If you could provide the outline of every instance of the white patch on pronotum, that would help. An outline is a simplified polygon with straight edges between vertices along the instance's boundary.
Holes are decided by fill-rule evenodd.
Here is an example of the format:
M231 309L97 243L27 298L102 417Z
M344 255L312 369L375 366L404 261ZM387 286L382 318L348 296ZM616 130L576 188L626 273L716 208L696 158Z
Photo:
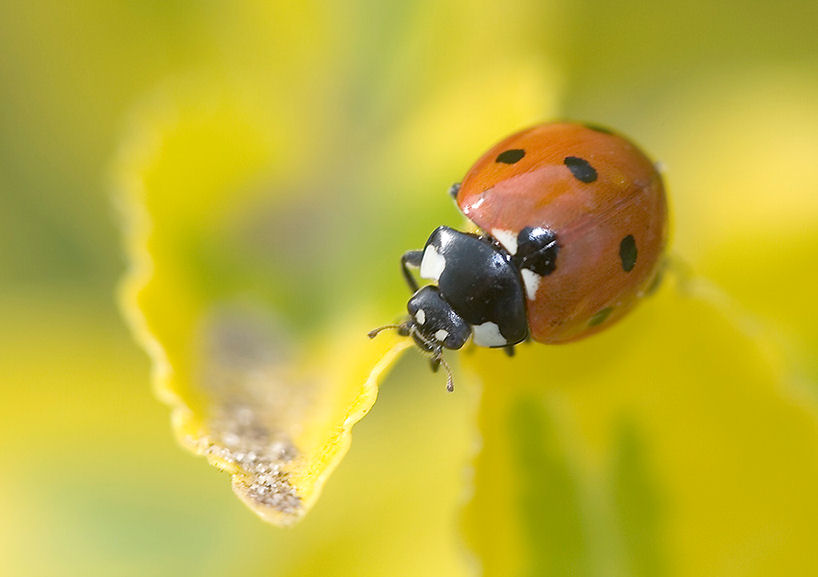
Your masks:
M424 324L426 319L425 315L425 311L422 309L420 309L416 312L415 317L416 321L419 325L423 325Z
M445 259L437 250L435 246L429 244L424 251L420 267L420 277L428 279L438 281L446 265Z
M542 277L529 269L523 268L520 269L524 283L528 300L535 300L536 295Z
M437 331L436 332L434 336L435 336L436 340L443 342L447 337L449 333L445 329L441 329Z
M499 241L502 246L512 255L515 255L518 249L517 240L517 235L510 230L496 229L492 229L491 232L492 236Z
M473 325L473 332L474 336L473 339L475 344L486 347L495 347L507 345L507 341L500 333L498 325L492 322L486 322L479 325Z

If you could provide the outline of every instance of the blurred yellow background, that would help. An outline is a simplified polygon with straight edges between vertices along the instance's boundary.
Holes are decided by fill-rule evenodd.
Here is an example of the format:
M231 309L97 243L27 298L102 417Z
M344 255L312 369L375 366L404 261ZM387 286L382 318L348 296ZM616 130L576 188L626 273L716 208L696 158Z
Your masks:
M227 477L177 448L166 410L151 394L149 361L130 336L113 296L125 266L117 210L112 200L117 160L162 101L246 92L272 109L258 124L276 127L270 137L282 155L270 180L290 198L274 231L251 231L261 248L237 269L252 283L270 283L269 297L300 332L319 331L325 318L370 298L384 315L401 313L406 294L395 265L402 250L418 247L437 224L460 224L445 190L487 146L513 130L549 118L575 118L611 126L631 136L664 165L674 219L673 251L724 290L739 328L768 348L799 395L780 394L781 423L791 418L781 407L801 411L803 429L765 431L766 451L812 478L818 458L814 416L818 358L818 271L812 264L818 249L818 7L814 1L639 3L513 1L505 4L457 1L392 4L369 1L286 3L246 2L6 2L0 5L0 430L0 575L466 575L472 565L458 532L467 459L474 450L476 390L465 387L453 401L417 355L406 355L382 390L374 411L355 430L352 449L303 523L286 531L263 524L230 493ZM791 525L784 513L783 530L754 565L751 538L730 552L701 550L702 559L723 559L723 564L663 565L662 574L695 574L690 567L710 567L713 575L774 575L766 569L786 560L803 575L818 574L818 565L795 557L816 534L807 516ZM314 225L333 239L330 254L317 241L276 253L287 239ZM703 338L728 364L740 362L744 345ZM765 402L754 402L751 415L720 413L723 427L765 417ZM812 511L817 497L793 489L792 510ZM581 575L615 574L589 558ZM247 273L266 254L270 270ZM648 325L644 316L620 334ZM558 565L540 574L570 574ZM804 442L787 454L786 447L797 437Z

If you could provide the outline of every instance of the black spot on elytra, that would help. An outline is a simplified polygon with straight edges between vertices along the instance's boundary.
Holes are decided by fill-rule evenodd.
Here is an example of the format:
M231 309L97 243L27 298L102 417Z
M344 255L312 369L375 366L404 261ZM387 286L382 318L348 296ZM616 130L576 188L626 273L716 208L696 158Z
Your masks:
M603 323L610 315L614 311L613 307L609 306L600 310L592 316L588 323L588 326L591 327L599 325Z
M637 258L637 248L633 235L627 235L620 243L619 253L623 270L626 272L630 272L635 266Z
M594 182L597 178L597 171L585 160L578 157L569 156L564 158L564 163L569 169L575 178L585 183L589 183Z
M496 159L496 162L500 163L509 164L514 164L520 160L525 156L525 151L521 149L509 149L499 154Z
M556 234L549 229L541 227L525 227L519 233L517 239L517 250L512 259L518 268L530 270L541 276L550 275L556 268L556 262L559 246Z
M452 198L456 199L459 191L461 187L461 183L459 182L455 182L457 183L452 184L449 190L449 193Z

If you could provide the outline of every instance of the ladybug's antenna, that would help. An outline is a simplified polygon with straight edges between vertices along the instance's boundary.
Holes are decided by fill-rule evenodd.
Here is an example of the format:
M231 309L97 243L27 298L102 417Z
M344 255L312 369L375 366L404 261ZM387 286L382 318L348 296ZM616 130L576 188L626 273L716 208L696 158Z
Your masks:
M431 354L432 372L436 372L439 365L442 364L447 373L447 383L446 388L448 392L453 392L454 388L453 378L453 374L450 367L442 355L442 347L437 343L433 343L417 330L415 325L409 326L409 333L415 338L421 349Z
M443 355L439 355L438 358L440 362L444 367L447 373L447 381L446 388L449 393L453 392L454 390L453 375L451 370L448 364L442 356Z
M400 324L391 324L385 325L369 331L368 336L370 339L375 338L378 334L384 330L389 329L393 329L397 330L400 336L409 336L409 329L406 323Z
M442 364L447 374L447 379L446 388L449 393L454 391L453 373L449 365L442 356L442 349L438 343L430 342L424 335L417 331L416 327L411 319L399 324L390 324L379 327L369 331L368 335L370 339L374 338L381 332L388 329L393 329L397 331L400 336L413 336L421 351L431 355L432 370L436 371L438 366Z
M447 381L446 388L448 392L453 392L454 388L453 378L453 374L450 367L446 362L442 355L442 349L437 349L431 352L430 364L432 371L436 373L440 365L443 365L447 373Z

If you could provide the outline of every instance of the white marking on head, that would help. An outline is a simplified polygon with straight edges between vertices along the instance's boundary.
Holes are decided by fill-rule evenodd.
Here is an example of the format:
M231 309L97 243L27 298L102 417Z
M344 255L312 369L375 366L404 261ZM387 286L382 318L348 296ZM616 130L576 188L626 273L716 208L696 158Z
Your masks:
M498 229L492 229L491 234L511 255L515 255L518 249L517 240L517 235L510 230Z
M524 283L528 300L535 300L537 291L542 277L529 269L525 268L520 269Z
M475 345L487 347L495 347L507 345L507 341L500 332L498 325L492 322L486 322L479 325L473 325L473 338Z
M428 279L438 281L445 268L446 264L445 258L439 253L434 245L428 245L424 251L420 267L420 277Z
M445 330L443 329L439 329L434 335L436 339L437 340L442 342L446 339L449 333Z
M416 321L419 325L423 325L424 324L426 319L425 315L425 311L422 309L420 309L416 312L415 317Z

